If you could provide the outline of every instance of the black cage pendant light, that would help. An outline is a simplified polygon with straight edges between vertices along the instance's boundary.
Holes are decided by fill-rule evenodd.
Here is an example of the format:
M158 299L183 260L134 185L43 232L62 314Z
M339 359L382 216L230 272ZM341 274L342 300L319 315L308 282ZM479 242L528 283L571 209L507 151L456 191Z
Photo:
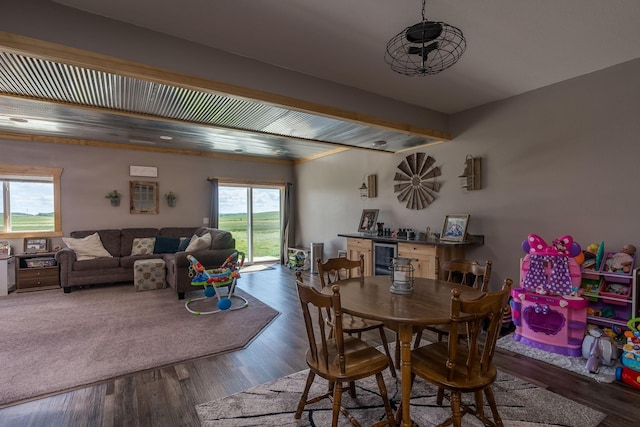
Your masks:
M385 61L395 72L409 76L434 75L454 65L459 59L465 50L466 42L461 30L443 22L428 21L425 17L425 6L426 0L422 0L422 21L403 30L388 42L385 54Z

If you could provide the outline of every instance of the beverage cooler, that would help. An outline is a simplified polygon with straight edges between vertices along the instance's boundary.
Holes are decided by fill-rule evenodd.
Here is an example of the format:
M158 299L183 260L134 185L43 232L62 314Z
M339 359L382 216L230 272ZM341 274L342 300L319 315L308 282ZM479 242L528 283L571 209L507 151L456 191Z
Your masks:
M394 258L397 257L397 244L374 242L373 246L374 254L374 275L392 275L391 266Z

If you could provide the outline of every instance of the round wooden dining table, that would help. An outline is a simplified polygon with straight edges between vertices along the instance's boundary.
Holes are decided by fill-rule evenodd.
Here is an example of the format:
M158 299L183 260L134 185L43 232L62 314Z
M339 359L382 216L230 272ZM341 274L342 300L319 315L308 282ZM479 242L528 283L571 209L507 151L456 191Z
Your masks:
M482 291L467 286L434 279L414 278L413 293L407 294L395 294L390 292L391 276L370 276L339 280L336 284L340 285L341 304L344 312L355 316L382 321L389 328L399 333L400 355L402 411L402 426L411 427L410 408L411 376L411 345L413 333L416 327L449 323L451 290L458 287L461 291L461 299L476 299L483 295ZM331 294L331 287L326 287L321 291L326 294Z

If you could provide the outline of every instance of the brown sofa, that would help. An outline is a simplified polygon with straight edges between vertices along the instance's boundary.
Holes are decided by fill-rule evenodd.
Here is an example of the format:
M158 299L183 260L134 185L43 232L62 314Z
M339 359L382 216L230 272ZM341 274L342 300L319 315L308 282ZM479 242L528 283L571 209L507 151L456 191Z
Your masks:
M194 235L201 236L207 233L211 233L211 246L207 249L189 253L208 269L219 267L235 250L235 241L230 232L206 227L175 227L171 228L137 228L75 231L70 233L71 238L83 238L97 232L104 247L113 257L103 257L78 261L75 253L71 248L64 248L57 252L55 257L60 267L60 281L65 293L69 293L72 287L106 283L127 282L134 280L134 264L136 260L144 259L161 258L165 261L167 272L167 283L177 291L179 299L183 299L186 292L193 290L188 272L189 262L187 258L187 252L163 253L131 255L134 238L141 238L162 236L176 238L190 238Z

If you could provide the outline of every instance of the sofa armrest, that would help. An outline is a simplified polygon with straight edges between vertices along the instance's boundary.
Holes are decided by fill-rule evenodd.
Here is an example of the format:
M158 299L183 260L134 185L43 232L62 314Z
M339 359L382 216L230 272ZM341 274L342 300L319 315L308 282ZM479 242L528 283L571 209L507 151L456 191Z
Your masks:
M66 287L68 283L69 279L69 275L73 268L73 264L77 259L75 251L69 248L64 248L56 252L55 257L56 261L59 265L60 277L60 282L62 287Z

